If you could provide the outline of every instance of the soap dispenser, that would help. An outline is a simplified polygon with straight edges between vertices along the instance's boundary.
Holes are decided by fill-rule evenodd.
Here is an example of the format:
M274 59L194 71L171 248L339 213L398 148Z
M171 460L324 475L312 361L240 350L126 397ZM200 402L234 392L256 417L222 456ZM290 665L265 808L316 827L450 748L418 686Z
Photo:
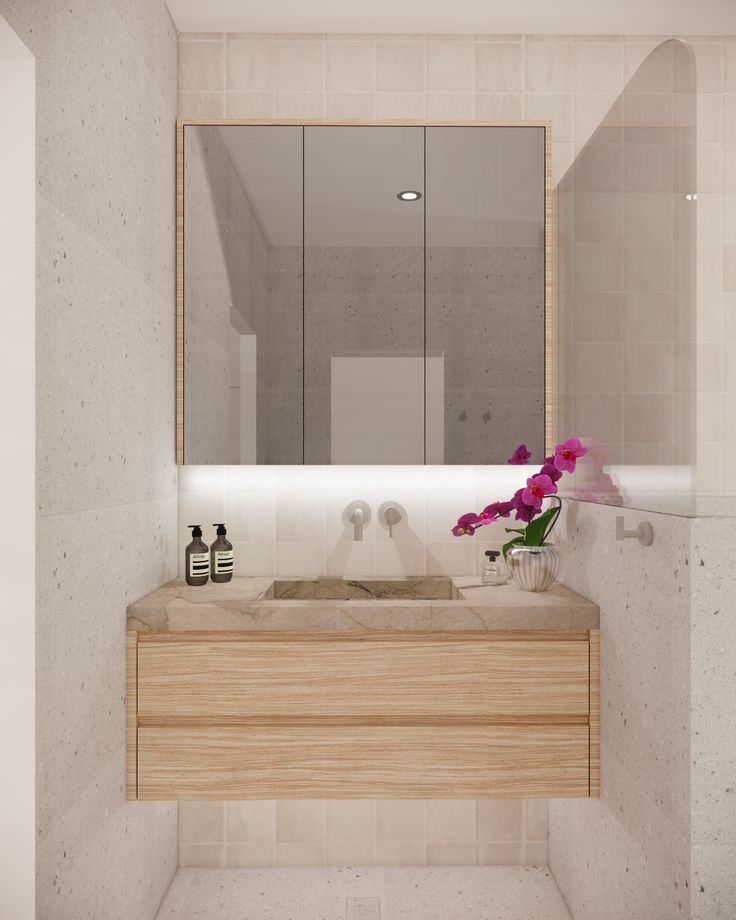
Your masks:
M489 550L484 553L486 559L483 567L482 582L487 585L498 586L506 583L506 579L501 573L501 563L497 560L500 555L500 551L494 550Z
M217 529L217 539L210 546L211 570L211 581L218 583L229 582L232 578L234 561L232 544L226 538L226 524L213 524Z
M186 548L185 555L185 579L188 585L199 586L206 584L209 578L210 568L210 554L207 546L202 540L202 533L201 524L187 525L192 531L192 540Z

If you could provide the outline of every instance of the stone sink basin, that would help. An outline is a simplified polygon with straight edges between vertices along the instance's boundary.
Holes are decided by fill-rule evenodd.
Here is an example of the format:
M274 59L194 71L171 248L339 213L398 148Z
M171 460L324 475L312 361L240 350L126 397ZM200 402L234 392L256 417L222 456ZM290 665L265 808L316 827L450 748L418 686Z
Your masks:
M356 579L326 578L302 579L276 579L264 596L269 599L280 600L388 600L399 599L422 600L457 600L461 595L450 577L405 577L399 578Z

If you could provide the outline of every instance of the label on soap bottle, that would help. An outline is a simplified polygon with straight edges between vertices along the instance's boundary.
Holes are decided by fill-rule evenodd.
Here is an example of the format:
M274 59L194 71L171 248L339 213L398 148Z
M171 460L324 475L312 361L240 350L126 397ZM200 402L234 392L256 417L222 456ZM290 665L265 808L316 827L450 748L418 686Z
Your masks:
M215 551L214 556L214 574L230 574L233 570L233 549L227 550Z
M209 551L202 553L191 553L189 556L189 577L196 577L209 576L210 570Z

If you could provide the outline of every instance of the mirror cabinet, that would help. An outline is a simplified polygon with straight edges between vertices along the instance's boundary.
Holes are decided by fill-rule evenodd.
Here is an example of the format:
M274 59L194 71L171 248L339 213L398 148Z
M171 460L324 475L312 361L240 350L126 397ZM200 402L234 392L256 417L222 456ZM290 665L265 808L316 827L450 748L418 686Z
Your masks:
M550 138L548 125L315 124L184 121L178 125L177 251L177 460L189 464L503 464L519 441L527 442L535 460L544 456L551 373L545 358L550 326Z

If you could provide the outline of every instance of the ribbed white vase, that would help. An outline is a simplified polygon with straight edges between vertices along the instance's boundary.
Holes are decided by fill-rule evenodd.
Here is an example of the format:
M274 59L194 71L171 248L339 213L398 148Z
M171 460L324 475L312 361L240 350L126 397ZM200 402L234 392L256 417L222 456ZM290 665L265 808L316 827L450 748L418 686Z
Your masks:
M561 555L555 546L550 544L537 547L515 546L510 549L507 556L506 562L511 575L516 584L523 590L533 592L545 591L554 583L560 570L561 564Z

